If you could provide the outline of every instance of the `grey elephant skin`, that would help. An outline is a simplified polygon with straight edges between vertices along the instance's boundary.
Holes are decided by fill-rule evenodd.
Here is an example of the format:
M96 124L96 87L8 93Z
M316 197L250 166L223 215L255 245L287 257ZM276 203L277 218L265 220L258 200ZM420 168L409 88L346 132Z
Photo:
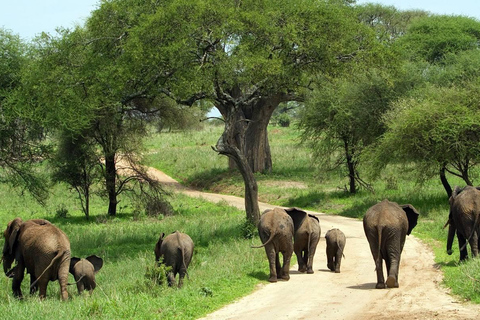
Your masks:
M480 230L479 226L480 222L480 192L477 188L470 186L463 188L455 187L449 200L450 205L449 222L448 220L449 228L447 243L447 253L452 255L452 246L455 234L456 232L460 250L460 261L467 259L468 255L466 244L469 243L472 255L474 257L478 255L479 247L479 234Z
M25 268L31 279L30 292L33 294L38 288L40 297L45 299L48 282L58 280L60 285L60 292L62 300L68 300L67 286L70 260L70 243L68 238L64 232L57 227L46 220L40 219L36 219L24 221L20 218L16 218L9 222L4 232L5 241L2 260L5 274L13 277L12 288L14 296L22 298L21 284L24 278ZM14 260L17 260L17 265L11 270L9 270Z
M91 255L84 259L76 257L71 258L69 271L74 277L76 282L78 293L82 294L84 290L88 290L91 295L96 287L96 283L95 276L98 271L102 268L103 264L103 259L95 255Z
M320 239L321 230L319 220L316 216L308 214L304 211L297 208L290 208L285 210L292 219L294 224L294 251L297 257L298 267L298 271L302 272L306 272L309 274L313 274L313 261L317 246Z
M407 235L411 233L412 229L416 226L419 214L417 210L410 204L402 205L386 200L383 201L369 208L364 216L363 223L365 234L369 243L371 252L376 265L377 281L376 288L380 289L385 288L385 285L390 288L399 287L398 277L401 255ZM385 284L383 271L383 259L385 261L388 277Z
M259 248L264 247L269 264L270 271L269 282L277 282L279 278L288 281L290 278L289 273L291 257L294 249L293 247L294 225L292 219L283 208L274 208L274 209L264 211L257 226L260 238L262 242L262 246L253 246L253 248ZM283 266L280 262L280 252L283 257Z
M180 289L183 285L183 280L187 272L187 270L193 256L194 244L189 235L176 231L166 236L162 233L155 247L155 255L157 263L162 258L164 264L172 268L167 277L169 286L173 286L177 283L175 279L178 272L179 278L178 286Z
M326 242L327 267L332 271L336 273L340 273L341 266L342 256L344 256L344 250L346 243L346 238L344 233L340 229L335 228L328 231L325 236Z

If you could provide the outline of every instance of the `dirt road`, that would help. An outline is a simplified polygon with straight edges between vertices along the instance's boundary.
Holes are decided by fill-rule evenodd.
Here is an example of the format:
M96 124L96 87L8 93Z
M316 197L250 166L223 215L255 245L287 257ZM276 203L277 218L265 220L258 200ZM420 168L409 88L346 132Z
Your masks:
M372 319L437 319L441 320L480 319L480 307L459 302L440 286L442 279L442 273L434 267L434 256L430 249L413 236L408 235L402 256L399 278L400 289L375 289L376 275L374 269L374 262L370 252L361 221L338 216L333 216L315 212L308 212L319 216L322 232L322 239L318 245L313 266L316 273L311 275L297 273L297 266L292 266L290 281L260 285L255 292L209 315L203 319L351 319L359 320ZM341 273L337 274L330 272L326 266L325 243L324 234L333 227L341 229L347 235L347 240ZM199 192L185 188L163 173L153 168L148 171L165 185L193 197L199 197L216 202L223 200L243 210L244 206L244 198ZM274 206L260 202L261 211Z

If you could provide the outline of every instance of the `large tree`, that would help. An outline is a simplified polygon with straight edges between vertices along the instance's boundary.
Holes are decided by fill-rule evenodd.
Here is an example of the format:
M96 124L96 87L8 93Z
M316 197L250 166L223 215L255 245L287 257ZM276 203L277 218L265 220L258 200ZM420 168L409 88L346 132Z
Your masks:
M43 201L47 194L42 180L34 169L39 160L43 158L47 149L42 143L44 135L43 128L24 118L20 118L16 102L17 95L22 79L22 69L28 61L26 54L28 46L21 41L20 37L0 28L0 166L3 170L0 176L1 181L7 181L30 191L37 200Z
M384 164L390 162L410 163L414 161L417 165L418 177L430 177L438 173L448 196L453 191L447 180L446 172L460 177L468 184L473 184L471 168L478 163L478 139L480 132L477 124L479 120L478 105L480 58L478 51L480 36L480 24L477 20L460 16L430 16L413 22L403 36L398 39L397 44L405 50L408 65L416 69L422 80L411 93L410 97L406 97L395 104L395 108L385 118L388 129L373 153L377 163Z
M131 29L128 51L132 53L132 67L150 75L145 85L148 91L166 95L180 103L189 104L200 99L206 99L215 105L225 119L225 129L214 149L234 162L243 176L245 184L247 218L255 223L259 218L256 183L253 172L271 170L271 158L267 133L267 125L276 107L283 102L303 99L304 91L310 89L313 80L309 75L316 73L333 76L348 62L365 59L373 42L373 34L357 20L351 8L342 1L308 1L304 0L276 1L270 0L252 1L224 1L221 6L215 1L185 0L172 0L159 3L153 14L144 16L139 26ZM129 3L128 0L119 0L118 3Z

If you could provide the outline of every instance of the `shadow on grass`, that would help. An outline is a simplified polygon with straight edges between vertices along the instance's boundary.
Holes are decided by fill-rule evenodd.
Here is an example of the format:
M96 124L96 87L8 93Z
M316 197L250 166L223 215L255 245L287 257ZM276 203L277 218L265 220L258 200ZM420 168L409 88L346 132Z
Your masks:
M263 281L268 281L269 277L269 275L264 272L260 271L254 271L256 272L252 272L248 273L248 277L249 276L256 279Z

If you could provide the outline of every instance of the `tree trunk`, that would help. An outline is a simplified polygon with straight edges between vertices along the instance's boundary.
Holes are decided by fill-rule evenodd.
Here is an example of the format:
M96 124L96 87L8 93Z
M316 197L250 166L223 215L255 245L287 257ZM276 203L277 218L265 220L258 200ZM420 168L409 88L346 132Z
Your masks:
M450 198L452 194L452 189L446 177L446 170L445 166L442 166L441 170L440 168L440 178L443 186L447 194L448 198Z
M245 136L247 128L250 124L248 120L245 120L243 111L239 108L232 107L232 108L225 118L225 129L218 141L214 150L219 153L227 156L235 163L241 174L244 180L245 188L245 207L247 220L256 225L260 219L260 210L258 204L258 186L254 175L245 155L238 146L243 147L245 140Z
M349 181L349 191L351 194L355 194L357 190L356 191L355 171L355 164L353 160L353 157L349 149L348 139L344 139L344 144L345 154L347 162Z
M115 153L106 155L105 160L106 175L105 179L106 183L106 187L109 199L108 216L116 216L117 203L116 180L116 174Z
M245 121L240 125L230 125L236 131L231 134L236 137L233 141L235 141L235 145L246 158L248 164L253 172L271 172L272 168L272 164L271 153L269 144L267 127L274 110L283 100L278 96L260 99L248 105L244 105L237 110L237 121ZM226 106L217 106L225 120L231 114L231 110ZM234 158L229 157L229 168L236 168L238 164Z

